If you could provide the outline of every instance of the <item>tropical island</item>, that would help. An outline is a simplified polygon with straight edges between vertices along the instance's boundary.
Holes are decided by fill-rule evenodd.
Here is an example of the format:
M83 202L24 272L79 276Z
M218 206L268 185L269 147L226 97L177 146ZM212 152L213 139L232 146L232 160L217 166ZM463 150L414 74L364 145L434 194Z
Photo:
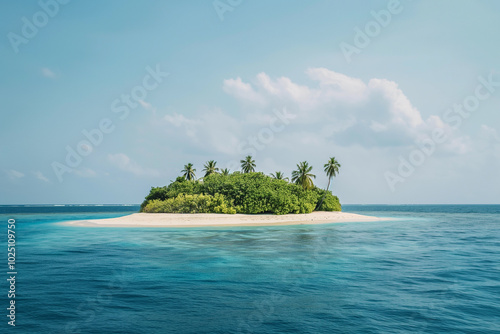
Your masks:
M283 172L278 171L269 175L255 171L256 163L250 155L241 161L241 171L231 172L227 169L220 170L214 160L208 161L203 167L204 176L196 179L196 170L191 162L186 164L179 177L167 186L159 187L152 187L141 206L140 213L114 218L64 222L65 225L93 227L171 227L175 228L196 227L256 226L265 225L293 225L377 221L387 219L342 212L338 197L329 190L332 178L338 174L341 166L333 156L324 165L324 171L329 179L325 190L314 185L313 180L316 176L312 172L313 167L306 161L300 162L291 175L291 180L285 177Z
M196 170L191 162L186 164L181 172L183 175L178 177L175 181L164 187L153 187L141 206L141 212L150 213L193 213L248 214L273 214L277 215L310 213L314 211L341 211L341 205L337 196L333 195L329 188L331 179L337 175L341 166L335 157L331 157L323 167L329 181L325 190L314 185L313 180L316 176L311 173L313 168L307 161L300 162L292 173L291 182L279 171L268 175L255 171L256 165L251 155L241 161L241 171L230 172L227 168L222 170L217 167L217 162L213 160L208 161L203 168L204 176L196 180Z

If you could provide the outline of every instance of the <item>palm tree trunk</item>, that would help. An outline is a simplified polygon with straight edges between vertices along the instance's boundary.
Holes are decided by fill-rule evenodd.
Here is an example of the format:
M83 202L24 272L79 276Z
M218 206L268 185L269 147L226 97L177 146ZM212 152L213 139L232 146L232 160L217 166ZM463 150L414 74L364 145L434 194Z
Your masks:
M331 178L329 178L329 179L326 190L319 204L317 205L316 210L320 208L325 198L328 191L329 186L330 184Z

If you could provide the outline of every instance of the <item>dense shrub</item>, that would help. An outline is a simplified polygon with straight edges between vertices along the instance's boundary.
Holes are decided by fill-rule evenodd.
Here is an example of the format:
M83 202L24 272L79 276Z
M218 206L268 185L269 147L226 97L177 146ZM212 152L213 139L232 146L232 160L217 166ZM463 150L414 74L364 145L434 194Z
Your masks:
M179 194L177 197L164 200L155 199L147 203L142 211L152 213L221 213L232 214L236 213L236 210L228 205L223 195L217 194L213 195L195 194L192 195L188 194Z
M178 177L175 182L172 182L169 186L159 187L152 187L149 193L141 205L141 212L149 202L154 200L158 200L163 201L167 199L174 198L181 194L191 194L200 193L197 190L198 182L188 181L182 177Z
M333 194L329 191L324 190L319 188L314 189L318 197L318 205L325 193L327 194L326 195L323 202L319 208L316 208L316 210L321 211L341 211L341 205L337 196L331 195Z
M244 213L248 214L267 213L283 214L292 213L308 213L313 212L325 192L317 187L306 191L300 186L281 180L274 179L261 173L234 173L229 175L215 174L205 177L203 181L188 181L180 177L168 186L153 188L141 206L141 211L148 212L199 212ZM327 192L325 199L319 210L326 211L340 211L341 207L338 198Z
M166 186L164 187L152 187L149 194L147 195L145 199L141 205L141 211L143 211L146 205L150 202L156 200L162 201L167 199L167 188Z

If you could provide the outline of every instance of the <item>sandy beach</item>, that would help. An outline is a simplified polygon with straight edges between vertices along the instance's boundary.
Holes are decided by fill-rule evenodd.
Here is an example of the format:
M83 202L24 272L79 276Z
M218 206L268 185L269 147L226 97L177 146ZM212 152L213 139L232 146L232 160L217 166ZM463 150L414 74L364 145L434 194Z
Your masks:
M136 213L122 217L106 219L90 220L70 221L61 223L65 225L88 227L168 227L177 228L181 227L242 226L290 225L335 223L356 222L381 221L389 219L342 212L315 212L308 214L291 214L283 215L261 214L252 215L248 214L181 214L159 213Z

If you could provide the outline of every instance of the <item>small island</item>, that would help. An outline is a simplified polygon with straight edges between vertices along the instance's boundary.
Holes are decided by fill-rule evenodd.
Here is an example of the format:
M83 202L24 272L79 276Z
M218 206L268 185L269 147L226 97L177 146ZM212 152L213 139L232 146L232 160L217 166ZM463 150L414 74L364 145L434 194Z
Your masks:
M387 219L342 212L338 197L328 190L332 179L338 174L340 165L334 157L330 158L323 168L329 180L326 189L321 189L314 185L313 180L316 176L311 173L313 168L307 161L300 162L292 173L291 181L280 171L268 175L255 171L256 164L250 155L241 162L241 171L230 172L227 168L220 171L215 160L208 161L203 168L204 176L196 180L196 170L191 163L186 164L179 177L167 186L159 187L152 187L141 206L141 212L117 218L66 222L64 225L95 227L208 227L317 224L351 222L378 221Z

